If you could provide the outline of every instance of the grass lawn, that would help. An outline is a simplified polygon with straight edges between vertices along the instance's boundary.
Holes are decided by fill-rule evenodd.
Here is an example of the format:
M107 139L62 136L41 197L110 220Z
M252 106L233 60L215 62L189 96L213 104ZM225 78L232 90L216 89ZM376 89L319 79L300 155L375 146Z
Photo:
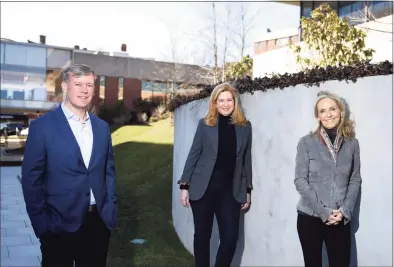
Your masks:
M108 265L112 267L151 266L193 266L193 256L184 248L175 232L172 222L172 176L173 146L173 128L167 119L147 126L124 126L113 131L112 136L115 157L117 184L118 226L111 238L108 260ZM130 241L135 238L147 239L147 243L140 245L131 244Z

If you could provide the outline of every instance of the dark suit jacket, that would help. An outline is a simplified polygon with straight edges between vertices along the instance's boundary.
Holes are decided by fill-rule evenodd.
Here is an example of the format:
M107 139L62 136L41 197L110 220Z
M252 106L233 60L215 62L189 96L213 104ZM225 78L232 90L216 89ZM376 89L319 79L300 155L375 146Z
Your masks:
M198 200L203 196L208 186L216 161L218 146L218 124L212 127L205 124L204 119L200 119L197 128L192 145L189 152L181 179L178 183L186 182L190 184L189 191L190 200ZM233 183L233 194L235 199L241 203L246 203L247 197L247 186L253 188L252 181L252 161L251 156L252 134L252 127L250 121L244 126L235 125L237 140L237 155Z
M111 136L108 124L92 114L89 114L93 133L93 147L89 167L85 167L80 149L61 107L58 108L31 122L25 150L22 168L22 185L27 211L36 235L38 236L47 231L58 233L63 232L73 232L79 229L90 204L90 188L92 188L98 210L104 222L109 229L114 229L116 222L116 206L115 173Z

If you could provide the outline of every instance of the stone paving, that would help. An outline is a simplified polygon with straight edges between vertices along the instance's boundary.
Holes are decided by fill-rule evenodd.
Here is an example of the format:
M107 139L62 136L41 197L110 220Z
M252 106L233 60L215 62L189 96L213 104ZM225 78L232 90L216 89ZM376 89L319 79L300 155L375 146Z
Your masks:
M21 167L0 167L1 195L1 211L0 209L1 221L0 225L1 227L1 267L15 266L36 267L41 266L41 257L40 244L33 231L30 220L26 212L25 205L20 182L17 177L21 171Z

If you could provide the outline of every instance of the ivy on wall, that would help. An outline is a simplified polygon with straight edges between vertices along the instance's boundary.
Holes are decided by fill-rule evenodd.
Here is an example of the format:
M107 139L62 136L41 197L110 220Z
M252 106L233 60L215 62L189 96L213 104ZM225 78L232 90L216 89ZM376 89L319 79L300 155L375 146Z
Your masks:
M323 82L331 80L345 81L347 82L351 81L354 83L360 78L371 76L389 75L393 73L393 62L385 61L380 63L374 64L367 62L359 63L352 66L341 66L335 67L329 66L325 68L321 67L317 67L296 73L290 74L286 73L282 75L275 75L272 77L264 77L252 79L248 76L234 80L229 82L238 90L239 94L249 93L252 94L257 91L262 91L264 92L270 89L274 90L278 88L282 90L287 87L303 84L307 87L318 86ZM209 97L216 85L206 85L199 93L190 96L182 95L176 95L170 104L169 110L173 111L179 107L193 101L203 99Z

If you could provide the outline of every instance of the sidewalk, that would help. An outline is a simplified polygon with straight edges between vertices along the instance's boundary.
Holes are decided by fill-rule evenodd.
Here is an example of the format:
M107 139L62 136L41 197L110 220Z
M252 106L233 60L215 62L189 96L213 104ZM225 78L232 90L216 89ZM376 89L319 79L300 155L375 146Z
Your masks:
M40 244L33 231L30 221L26 212L25 205L20 182L17 176L21 171L21 167L0 167L1 193L1 208L0 212L1 218L1 267L16 266L20 266L39 267L41 258Z

